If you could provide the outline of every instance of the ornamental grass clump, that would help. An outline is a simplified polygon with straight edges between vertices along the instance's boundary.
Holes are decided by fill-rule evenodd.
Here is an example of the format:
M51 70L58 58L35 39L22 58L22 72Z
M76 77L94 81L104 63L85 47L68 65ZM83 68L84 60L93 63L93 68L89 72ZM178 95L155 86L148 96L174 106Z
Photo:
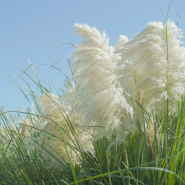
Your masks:
M175 114L177 102L181 100L182 95L184 95L185 91L185 49L182 45L181 39L183 35L181 30L171 21L168 20L164 26L161 22L152 22L148 23L146 28L142 31L138 33L129 41L124 36L120 36L118 40L115 45L116 53L121 53L121 60L118 61L117 69L117 73L121 86L123 86L126 92L130 95L133 100L137 101L136 106L138 102L148 113L155 109L158 113L162 114L165 109L165 113L167 109L166 103L167 97L167 84L169 82L169 100L170 110ZM136 109L134 112L138 118L142 118L141 110ZM128 104L132 105L131 100ZM167 74L168 76L168 82L167 81ZM136 107L140 109L137 105Z
M77 101L74 107L74 112L80 114L85 126L96 126L92 129L97 139L104 136L116 135L118 141L124 142L126 134L135 132L140 126L144 131L144 124L146 119L150 118L149 115L153 109L155 115L156 113L161 115L167 111L166 101L167 99L167 83L169 86L169 101L170 109L174 114L176 111L176 105L181 99L185 92L185 49L182 45L181 39L183 35L182 32L172 21L168 20L164 26L161 22L152 22L148 23L146 28L142 31L138 33L130 40L125 36L120 35L114 47L109 47L105 32L101 35L99 31L95 28L91 28L87 25L79 24L75 23L76 33L82 37L83 41L77 46L72 54L74 75L73 79L76 83L76 87L75 92ZM153 122L148 130L154 129Z
M51 163L50 162L50 167L56 167L62 164L66 165L66 163L69 163L69 157L67 153L68 152L73 165L80 163L80 159L81 155L80 152L84 151L88 151L92 152L92 147L91 136L85 128L80 127L81 122L80 117L75 117L70 114L71 109L74 103L73 94L73 86L71 82L66 80L66 84L67 94L63 90L63 96L61 98L51 93L43 94L38 100L38 102L41 106L41 114L39 119L37 120L36 131L39 129L42 130L40 136L36 140L44 149L42 152L44 159L49 159ZM65 147L64 138L67 145ZM63 102L60 101L63 97Z
M155 119L152 114L161 115L168 110L166 106L167 94L167 74L170 88L168 100L169 99L170 110L174 113L176 112L176 104L181 98L185 91L185 50L180 40L182 37L182 33L173 22L168 20L164 26L162 23L150 22L144 30L138 33L130 40L125 36L120 35L113 48L108 43L109 39L105 33L101 34L96 28L92 28L85 24L74 24L75 32L82 37L82 41L75 49L71 56L74 61L71 67L73 73L73 77L65 81L65 85L66 91L61 88L62 94L59 96L49 93L43 94L38 101L42 108L40 118L38 119L36 128L42 130L40 137L36 141L46 149L42 152L44 159L50 159L51 165L55 164L59 164L56 158L63 163L69 163L69 158L68 151L73 164L79 163L81 151L92 152L93 148L92 142L104 137L115 136L117 143L125 143L127 136L141 129L143 133L146 128L146 140L150 157L153 155L154 139L155 132L157 132L156 138L159 142L161 125L154 125ZM66 139L67 147L63 144Z
M73 114L80 114L84 126L91 127L92 134L94 135L96 140L104 136L111 136L112 134L116 135L118 141L124 141L127 134L131 133L136 130L135 126L132 123L132 119L133 109L127 102L123 94L124 90L117 78L115 71L117 67L117 62L120 58L119 54L116 54L114 47L110 47L108 44L109 39L106 38L107 36L104 31L102 35L96 28L92 28L85 24L77 24L77 23L73 25L76 29L75 33L81 36L83 40L75 49L71 57L74 61L72 67L74 74L73 80L75 81L75 89L76 103L73 108Z
M184 133L185 127L185 99L183 98L185 81L184 71L184 62L185 51L181 41L182 33L172 21L167 21L165 25L161 23L149 23L145 29L137 34L130 40L125 36L120 35L114 47L110 47L105 33L101 34L96 28L92 28L85 24L75 24L76 33L82 37L82 42L76 47L71 57L74 61L71 67L73 77L65 81L64 87L57 96L43 86L39 80L37 74L38 83L34 81L42 94L37 96L28 83L30 96L35 104L35 111L29 112L16 111L20 121L12 127L12 119L6 118L6 112L0 111L0 120L5 126L0 133L0 184L79 184L110 184L114 185L121 184L167 184L171 185L184 183L185 170L185 137ZM165 105L169 99L169 108ZM23 113L27 118L20 117ZM24 93L28 101L29 97ZM170 107L170 113L166 115ZM171 132L167 136L166 132Z

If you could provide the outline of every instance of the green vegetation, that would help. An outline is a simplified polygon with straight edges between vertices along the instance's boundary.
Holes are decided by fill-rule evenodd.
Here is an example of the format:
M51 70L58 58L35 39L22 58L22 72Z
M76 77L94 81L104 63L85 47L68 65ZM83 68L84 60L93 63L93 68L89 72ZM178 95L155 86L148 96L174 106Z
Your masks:
M164 116L155 115L155 125L160 124L162 125L160 133L160 139L158 142L155 129L154 142L152 149L146 142L147 138L146 133L142 133L141 129L138 133L132 134L128 137L126 144L113 145L112 143L116 141L114 137L108 138L103 138L94 143L95 156L87 152L81 153L81 165L77 165L72 167L68 164L62 164L56 168L53 169L49 167L49 161L42 158L42 151L38 147L34 150L30 152L30 142L28 142L28 138L35 138L32 134L32 128L30 125L30 133L33 137L27 137L23 135L16 129L11 127L12 123L7 118L5 113L1 113L1 121L5 126L3 131L6 132L6 136L2 134L0 150L1 148L0 179L1 184L73 184L143 184L183 184L185 175L185 165L184 161L185 153L185 136L184 132L185 128L185 100L183 100L181 104L178 104L178 111L176 115L169 115L168 142L168 150L166 156L165 141L162 137L165 133ZM21 112L17 114L20 116Z
M112 135L107 137L104 136L97 140L91 139L90 146L91 150L85 150L83 141L81 138L85 137L84 132L77 132L79 126L75 125L74 121L69 118L67 113L63 109L62 99L69 97L74 93L70 93L57 99L48 95L52 91L43 86L32 63L23 73L37 86L39 91L46 99L50 103L54 106L53 112L58 116L65 120L65 124L61 125L55 117L49 116L50 112L46 115L42 113L42 105L37 101L40 95L36 95L29 83L21 77L29 89L29 96L21 88L17 83L17 85L20 89L25 97L30 103L33 109L25 112L17 111L11 111L3 112L3 109L0 110L0 124L4 126L0 133L0 185L24 185L42 185L47 184L54 185L65 184L92 185L96 184L103 185L126 185L130 184L165 185L176 185L185 184L185 110L185 99L183 95L177 103L177 108L174 114L169 108L169 100L167 97L167 108L161 114L152 110L150 114L136 101L134 105L139 104L140 110L143 116L138 126L138 130L126 136L125 142L117 142L116 135ZM37 126L38 120L47 121L53 125L49 129ZM50 145L51 140L54 143L62 143L62 155L55 147ZM27 72L33 67L37 80L36 82ZM167 95L169 95L170 90L168 75L168 64L167 66ZM168 63L168 36L166 33L167 55L167 65ZM54 69L63 72L54 66L50 67ZM50 105L44 109L50 111ZM87 131L91 131L91 127L87 126ZM51 132L54 127L57 132ZM152 131L150 126L155 125ZM6 118L9 113L11 118ZM16 113L16 117L11 116ZM71 63L68 60L70 68ZM72 75L73 71L71 67Z

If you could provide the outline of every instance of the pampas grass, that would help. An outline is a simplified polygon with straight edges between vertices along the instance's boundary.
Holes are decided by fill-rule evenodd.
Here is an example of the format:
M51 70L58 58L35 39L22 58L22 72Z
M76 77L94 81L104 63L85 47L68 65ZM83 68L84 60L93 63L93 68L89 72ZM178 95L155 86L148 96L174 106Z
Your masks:
M145 29L137 34L129 41L126 36L120 36L113 47L109 46L105 31L102 35L96 28L92 28L85 24L74 24L75 32L83 38L80 44L75 47L71 57L74 61L70 67L73 74L72 78L66 80L61 92L56 95L42 85L33 66L38 82L34 81L41 93L37 95L30 90L32 100L25 95L29 102L33 102L31 111L11 111L5 112L1 108L0 115L0 122L4 127L0 134L0 184L82 184L110 184L114 185L131 184L163 184L167 185L184 184L185 170L184 160L185 154L184 144L185 117L184 108L185 104L184 93L184 61L185 51L180 40L182 33L172 21L167 20L165 26L161 23L149 23ZM7 118L7 114L15 112L17 119ZM27 71L23 72L32 80ZM169 99L169 107L164 106ZM31 89L30 85L25 81L26 85Z

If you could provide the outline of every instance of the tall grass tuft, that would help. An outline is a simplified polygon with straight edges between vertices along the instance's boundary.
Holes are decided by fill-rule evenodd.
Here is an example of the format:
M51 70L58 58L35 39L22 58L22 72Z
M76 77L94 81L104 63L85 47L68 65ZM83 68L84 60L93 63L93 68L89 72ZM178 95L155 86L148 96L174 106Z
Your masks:
M176 59L184 65L184 53L180 53L179 59L176 52L173 59L173 48L181 52L185 51L173 34L181 32L171 22L167 22L164 26L160 23L150 23L145 30L139 33L129 42L125 36L120 36L114 48L108 46L105 33L101 35L98 30L85 25L75 24L78 34L84 36L81 44L75 48L73 55L74 63L69 63L73 78L65 81L65 90L54 95L51 90L43 87L33 63L23 72L37 87L40 93L37 95L28 82L21 77L28 87L30 96L17 84L19 88L30 103L31 109L24 112L18 111L6 111L0 110L0 123L3 127L0 132L0 184L5 185L13 184L20 185L27 184L32 185L53 184L105 185L143 184L152 185L179 185L185 183L185 165L184 161L185 153L185 111L185 98L181 87L184 82L183 71L174 73L182 78L175 85L173 72L174 68L179 69L175 64ZM146 75L144 69L149 70L152 61L156 62L156 70L160 68L155 59L159 57L161 61L170 63L165 74L169 80L165 87L156 90L150 84L153 78ZM158 48L155 52L149 47L155 42L166 49L164 55L157 56L162 51ZM173 110L163 106L165 92ZM97 77L106 74L100 83L97 78L94 83L91 66ZM144 83L142 80L149 81L145 90L150 89L148 93L140 90ZM33 66L37 81L27 73ZM145 47L145 51L137 51L140 55L132 54L140 46ZM139 64L143 65L137 74L132 71L131 66L136 70ZM174 89L177 88L175 92L181 94L169 94L171 85ZM161 95L159 102L148 94L152 93L156 97ZM161 77L155 76L159 80L154 85L162 83ZM155 106L154 99L159 103L159 110ZM123 106L119 101L118 96L122 100ZM54 66L50 67L63 72ZM88 56L91 63L87 63ZM120 74L128 69L130 71ZM118 71L117 66L122 66ZM173 36L170 41L170 33ZM152 54L153 60L149 60ZM112 93L111 89L118 94ZM132 86L128 87L130 81ZM146 40L150 42L148 46ZM134 92L132 88L137 88ZM125 78L124 74L129 75ZM169 23L171 27L167 28Z

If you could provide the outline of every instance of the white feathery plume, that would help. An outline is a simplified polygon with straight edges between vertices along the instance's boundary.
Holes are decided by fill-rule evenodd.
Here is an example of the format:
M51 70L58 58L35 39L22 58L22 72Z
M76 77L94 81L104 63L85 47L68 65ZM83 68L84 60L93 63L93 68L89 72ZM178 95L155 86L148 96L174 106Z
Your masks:
M120 36L118 40L115 45L116 53L121 53L121 59L118 63L117 72L118 78L122 87L124 87L126 93L130 94L132 98L138 102L148 113L153 109L157 108L157 112L163 111L164 106L166 105L167 93L167 64L166 29L167 25L168 51L168 64L169 86L169 98L171 109L175 111L177 102L184 93L185 91L185 48L181 46L182 42L178 39L182 37L182 31L177 28L175 24L171 21L167 21L165 25L161 23L152 22L148 23L146 28L142 31L138 33L128 42L125 36ZM139 108L134 111L137 115L142 118ZM131 105L131 102L128 103Z
M60 126L64 129L63 133L65 140L67 143L67 149L70 155L73 164L80 162L79 156L80 156L76 146L78 146L76 140L80 143L84 151L92 151L93 146L91 143L91 137L85 130L80 127L77 123L81 121L76 117L72 117L69 115L72 105L70 105L74 100L68 98L73 95L68 91L72 91L71 86L68 86L67 89L68 94L64 95L69 99L65 101L68 103L61 103L60 98L53 94L45 94L40 97L38 101L42 106L42 116L38 119L37 124L37 128L42 129L43 131L40 136L37 140L42 146L63 163L69 163L67 152L61 135ZM45 159L50 159L51 163L49 164L53 167L59 166L59 162L50 155L47 151L43 150L42 154ZM70 126L68 124L70 120L73 127L76 135L72 134ZM69 81L67 81L68 85L71 85ZM51 137L52 133L55 137ZM46 132L50 133L51 134L46 134Z
M76 85L75 93L77 97L77 101L75 107L74 105L73 113L76 113L82 116L82 119L85 126L93 126L92 130L94 134L92 135L97 135L96 139L100 138L99 137L111 135L115 133L118 139L122 141L125 139L126 134L134 131L135 130L132 125L131 119L133 111L131 106L127 103L123 95L123 89L117 79L117 75L115 73L116 63L120 58L119 54L114 54L114 47L109 47L108 43L109 39L106 39L107 36L104 31L102 35L96 28L92 28L85 24L79 24L75 23L74 26L76 29L75 33L81 36L83 40L80 43L72 54L72 58L74 61L72 68L74 72L74 78Z
M60 96L61 97L63 101L63 105L70 121L72 122L70 123L74 123L74 127L77 129L75 130L77 135L76 135L79 140L80 144L81 143L83 150L84 151L88 151L92 153L93 155L94 149L92 142L92 136L88 133L90 133L89 130L80 126L83 126L83 122L81 118L81 115L77 114L73 114L73 108L75 105L77 101L75 94L75 88L72 81L70 79L66 79L64 82L64 88L60 89L62 93Z

